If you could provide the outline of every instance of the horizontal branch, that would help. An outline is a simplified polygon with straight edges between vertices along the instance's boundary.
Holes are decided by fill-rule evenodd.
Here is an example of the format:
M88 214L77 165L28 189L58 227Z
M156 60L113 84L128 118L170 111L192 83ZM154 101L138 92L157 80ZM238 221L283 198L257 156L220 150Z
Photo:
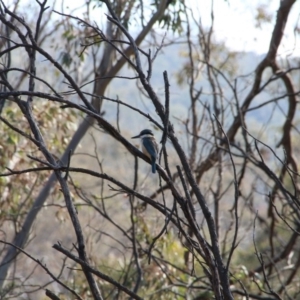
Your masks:
M23 174L32 172L49 171L56 171L80 173L107 180L115 184L121 188L121 189L127 193L135 196L153 207L163 214L168 217L172 212L167 208L156 201L152 200L151 198L147 197L128 187L124 184L112 177L106 174L99 173L94 171L82 168L77 168L62 166L55 166L51 167L47 166L45 167L30 168L23 170L9 170L9 172L0 174L0 177L4 177ZM173 218L171 218L172 223L174 223L177 227L177 221Z

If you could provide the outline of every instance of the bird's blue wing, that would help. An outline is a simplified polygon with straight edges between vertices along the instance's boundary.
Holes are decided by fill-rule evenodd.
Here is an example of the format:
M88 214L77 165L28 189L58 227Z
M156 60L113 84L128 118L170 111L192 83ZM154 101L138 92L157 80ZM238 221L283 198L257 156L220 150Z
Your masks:
M151 140L152 139L144 138L143 141L143 145L144 147L150 155L152 159L153 158L156 159L157 155L157 150L155 146L157 145L153 144L156 142Z

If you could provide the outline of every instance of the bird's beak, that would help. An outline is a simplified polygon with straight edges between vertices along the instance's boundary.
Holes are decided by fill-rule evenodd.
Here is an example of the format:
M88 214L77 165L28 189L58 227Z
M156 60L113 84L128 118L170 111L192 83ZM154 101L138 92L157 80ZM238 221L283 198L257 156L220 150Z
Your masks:
M132 139L139 138L141 136L139 135L132 137Z

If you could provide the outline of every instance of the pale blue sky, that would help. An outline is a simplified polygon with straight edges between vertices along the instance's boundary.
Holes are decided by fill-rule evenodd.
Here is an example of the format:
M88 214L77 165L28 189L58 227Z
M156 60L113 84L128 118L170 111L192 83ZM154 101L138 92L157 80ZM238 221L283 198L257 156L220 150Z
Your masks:
M238 51L252 51L261 54L266 52L268 48L271 35L276 17L276 12L280 4L280 0L215 0L213 2L215 19L214 26L215 37L219 40L223 40L230 49ZM279 50L279 54L284 55L290 55L299 56L300 52L300 47L299 34L294 35L294 29L296 25L300 28L299 13L300 15L300 1L296 1L290 14L286 28L284 37ZM199 15L203 24L208 26L211 22L210 17L210 10L212 1L208 0L201 1L197 0L186 0L190 7L192 7L194 15L199 19ZM259 5L264 5L267 11L272 17L271 23L264 23L261 28L255 28L255 23L256 7ZM106 24L106 18L104 14L105 10L96 9L91 12L91 16L99 26ZM65 13L69 12L68 8L74 8L84 4L85 0L64 0ZM36 6L35 1L22 0L21 3L26 7L33 5ZM74 15L82 18L85 9L75 11ZM62 0L56 0L56 10L61 11L61 7ZM48 0L49 6L54 0Z

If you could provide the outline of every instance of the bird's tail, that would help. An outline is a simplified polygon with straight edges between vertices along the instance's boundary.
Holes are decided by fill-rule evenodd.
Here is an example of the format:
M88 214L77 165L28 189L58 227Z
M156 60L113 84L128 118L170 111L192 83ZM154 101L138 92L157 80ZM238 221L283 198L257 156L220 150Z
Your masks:
M155 158L151 158L152 166L152 173L156 173L156 159Z

